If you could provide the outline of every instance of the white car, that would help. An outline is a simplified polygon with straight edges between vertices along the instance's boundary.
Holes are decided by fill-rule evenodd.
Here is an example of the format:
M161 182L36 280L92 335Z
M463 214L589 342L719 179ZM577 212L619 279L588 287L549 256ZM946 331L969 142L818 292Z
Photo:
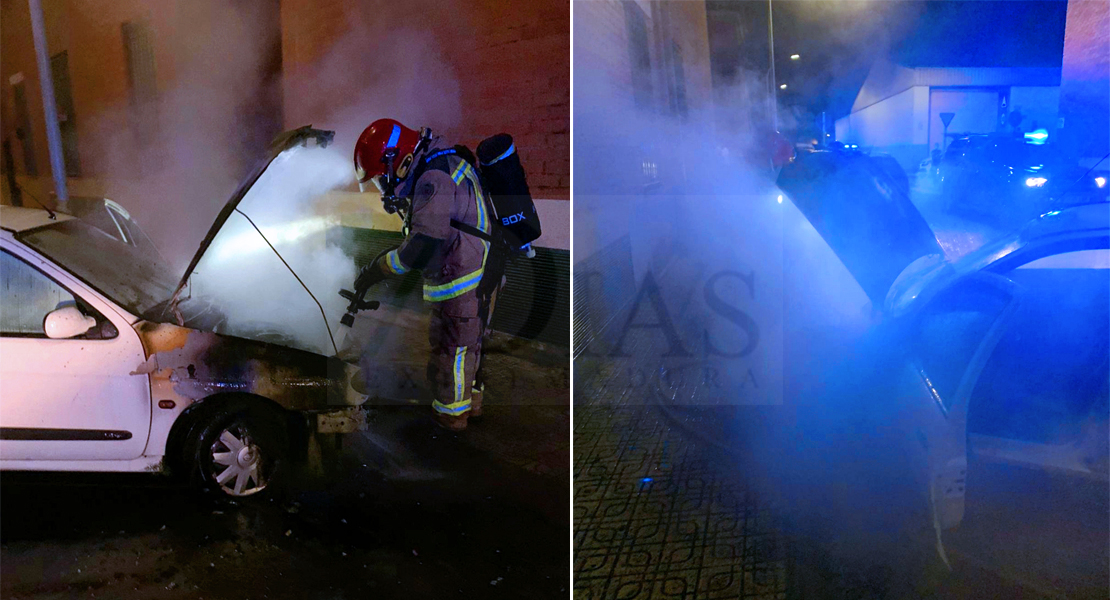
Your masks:
M272 151L225 206L186 273L179 281L145 245L130 243L123 229L105 232L103 223L35 208L0 206L0 470L156 472L183 469L201 488L219 495L246 496L265 490L282 461L302 455L315 433L348 433L366 425L361 407L367 398L351 387L357 368L332 357L274 343L272 330L249 339L228 325L217 309L200 299L183 298L191 276L214 237L276 157L311 140L326 147L331 133L302 128L279 139ZM112 224L127 216L116 212Z
M882 367L874 367L873 380L896 386L877 390L896 390L893 402L926 457L928 493L937 530L954 528L964 519L966 490L969 455L1104 480L1110 479L1110 222L1110 205L1100 202L1049 211L1015 232L951 261L945 257L931 228L908 198L887 190L866 164L817 153L787 167L777 182L832 248L883 316L875 337L882 335Z
M674 402L674 387L659 394L658 402L676 423L696 423L694 435L735 452L758 452L791 502L821 502L817 490L844 489L846 496L885 519L875 498L896 505L892 489L916 495L909 503L926 500L937 539L964 520L967 491L982 484L968 464L1007 463L1087 479L1110 480L1110 204L1101 202L1049 211L1012 233L956 258L947 257L932 229L914 205L865 157L826 152L806 153L784 168L777 181L785 201L775 205L796 207L828 247L809 243L809 230L784 219L784 231L803 232L783 243L784 288L797 291L783 300L784 378L794 388L783 393L785 410L722 409L721 403ZM741 213L758 224L759 207ZM866 311L854 320L850 309L865 303ZM838 264L824 259L834 253Z

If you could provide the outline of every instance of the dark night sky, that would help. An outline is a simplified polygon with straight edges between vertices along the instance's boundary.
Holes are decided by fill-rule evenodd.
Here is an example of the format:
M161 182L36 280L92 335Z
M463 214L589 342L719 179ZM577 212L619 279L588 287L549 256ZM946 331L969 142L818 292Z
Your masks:
M777 81L790 87L779 96L782 102L812 113L828 110L833 118L847 112L874 59L885 56L908 66L965 67L1057 67L1061 66L1067 0L1018 1L1014 0L937 0L928 2L880 0L774 0L776 68ZM762 22L762 33L758 27L751 27L751 46L745 54L766 67L766 2L743 2L749 19ZM801 61L788 60L791 53L801 54Z

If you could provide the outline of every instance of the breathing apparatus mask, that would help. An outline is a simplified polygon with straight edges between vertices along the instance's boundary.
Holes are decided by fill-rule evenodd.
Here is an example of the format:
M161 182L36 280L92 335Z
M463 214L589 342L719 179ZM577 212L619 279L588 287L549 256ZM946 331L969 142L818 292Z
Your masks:
M411 202L409 190L403 189L413 173L413 166L417 157L428 147L432 137L431 130L423 127L420 132L420 138L412 152L404 157L399 159L399 150L395 147L386 148L383 152L381 160L386 166L384 173L369 179L378 191L385 211L389 214L398 214L405 222L405 229L408 229ZM366 191L365 185L360 183L360 190Z

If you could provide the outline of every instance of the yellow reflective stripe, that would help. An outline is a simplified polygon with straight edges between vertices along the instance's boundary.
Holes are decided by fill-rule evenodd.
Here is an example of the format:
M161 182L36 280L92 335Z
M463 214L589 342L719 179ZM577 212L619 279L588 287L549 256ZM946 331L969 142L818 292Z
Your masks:
M424 301L435 302L442 301L454 298L474 289L478 286L484 271L484 265L485 261L483 258L483 266L476 271L445 284L435 286L427 285L424 286Z
M483 247L482 266L477 270L447 283L438 285L424 285L424 300L430 302L438 302L455 298L476 288L479 284L487 261L490 245L488 241L482 240ZM460 185L463 179L470 181L475 192L477 213L477 228L489 234L490 226L480 183L474 169L465 161L460 161L451 176L456 185Z
M454 368L454 395L455 403L463 402L465 394L465 364L466 346L461 346L456 349Z
M460 161L451 175L452 179L456 185L460 184L464 176L466 168L468 167L468 163L464 161Z
M470 398L462 401L456 402L449 404L444 404L435 399L432 405L434 410L440 413L454 415L459 415L471 410L471 403Z
M468 164L463 174L471 182L476 197L478 229L489 234L489 223L485 206L483 192L479 180L471 167Z
M483 192L478 178L476 173L470 164L465 161L460 161L450 176L456 185L460 185L464 178L471 182L476 198L478 220L477 228L482 231L488 233L490 225L486 211Z
M437 302L452 299L472 290L478 286L484 273L484 269L487 261L490 246L489 242L483 240L483 253L482 266L477 270L469 274L445 284L434 286L424 284L424 301Z
M393 273L399 275L408 272L410 269L404 266L399 257L397 250L392 250L386 254L386 258L385 263L388 269Z

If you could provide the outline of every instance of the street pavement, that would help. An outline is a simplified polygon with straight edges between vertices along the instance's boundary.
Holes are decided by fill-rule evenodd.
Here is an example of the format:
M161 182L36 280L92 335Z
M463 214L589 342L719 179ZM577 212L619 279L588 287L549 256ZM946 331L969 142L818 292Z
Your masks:
M590 599L613 598L785 598L787 589L787 559L785 542L773 508L751 493L742 474L720 470L715 449L685 436L654 407L578 406L575 410L575 598Z

